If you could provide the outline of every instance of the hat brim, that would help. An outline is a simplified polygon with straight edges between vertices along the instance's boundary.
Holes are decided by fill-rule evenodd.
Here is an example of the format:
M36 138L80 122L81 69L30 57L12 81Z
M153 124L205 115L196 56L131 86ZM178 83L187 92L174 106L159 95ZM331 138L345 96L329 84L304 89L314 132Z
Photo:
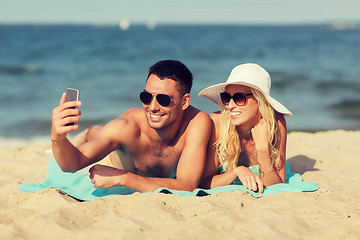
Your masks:
M234 82L230 83L222 83L211 86L204 89L198 93L198 96L202 96L207 98L216 104L220 106L224 106L220 100L220 93L224 92L227 85L232 85L234 84L246 86L257 90L262 93L262 94L266 99L270 105L274 108L274 110L286 116L293 116L293 115L286 107L276 100L269 95L264 93L263 90L254 85L250 83L244 82Z

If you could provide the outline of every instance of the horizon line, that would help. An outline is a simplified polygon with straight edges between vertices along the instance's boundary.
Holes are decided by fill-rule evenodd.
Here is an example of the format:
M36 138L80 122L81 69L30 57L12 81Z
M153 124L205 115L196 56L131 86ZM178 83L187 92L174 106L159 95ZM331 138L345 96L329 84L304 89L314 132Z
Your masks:
M128 21L131 26L139 26L148 25L149 23L154 24L157 26L192 26L190 25L199 26L324 26L343 25L350 26L350 25L359 27L360 23L360 20L331 20L327 21L307 22L293 22L289 23L279 22L224 22L167 22L146 21L148 22L140 21L134 21L132 22L127 19L123 19L117 22L92 22L88 21L80 22L76 22L62 21L56 22L34 21L0 21L0 25L22 25L45 26L65 26L63 25L72 26L70 25L77 26L119 26L120 22L124 20Z

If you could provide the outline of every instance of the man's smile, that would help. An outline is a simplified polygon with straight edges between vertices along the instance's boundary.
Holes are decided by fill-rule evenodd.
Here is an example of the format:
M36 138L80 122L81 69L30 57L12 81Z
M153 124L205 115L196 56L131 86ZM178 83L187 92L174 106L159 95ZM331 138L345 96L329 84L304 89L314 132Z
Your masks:
M150 116L150 120L154 122L159 122L164 115L165 114L161 114L157 113L159 114L150 113L149 116Z

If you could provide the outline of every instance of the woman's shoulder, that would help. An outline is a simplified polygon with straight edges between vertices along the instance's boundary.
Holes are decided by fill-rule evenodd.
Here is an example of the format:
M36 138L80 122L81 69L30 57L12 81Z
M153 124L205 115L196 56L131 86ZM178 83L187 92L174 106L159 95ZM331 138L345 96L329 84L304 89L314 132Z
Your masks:
M216 123L220 121L221 115L221 111L218 111L214 112L210 114L210 118L215 122L216 122Z
M214 112L210 114L210 118L212 119L213 123L213 127L216 139L218 138L220 123L221 113L220 111L216 111L218 112Z
M278 131L280 132L280 136L281 138L284 137L286 138L287 133L287 129L286 120L283 114L277 113L276 114L276 119L278 127Z
M286 120L283 114L279 113L276 113L275 118L276 116L276 121L277 121L280 128L282 128L286 129Z

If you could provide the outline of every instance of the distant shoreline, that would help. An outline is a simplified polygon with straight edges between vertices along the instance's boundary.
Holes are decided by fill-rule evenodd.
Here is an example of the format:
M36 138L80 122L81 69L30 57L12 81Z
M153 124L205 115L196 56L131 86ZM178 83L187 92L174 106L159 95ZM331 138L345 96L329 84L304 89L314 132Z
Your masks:
M12 137L0 136L0 146L4 147L9 146L9 147L14 146L23 146L43 144L51 144L51 140L50 135L46 136L42 136L37 136L20 138L22 137ZM354 130L340 129L334 129L332 130L289 130L288 133L289 134L307 133L312 134L322 133L345 132L359 132L360 134L360 129ZM71 133L68 137L70 140L77 132L73 135Z
M156 23L156 28L163 27L253 27L257 27L261 28L266 27L282 27L286 28L291 27L322 27L329 28L335 30L343 30L360 29L360 22L336 21L338 22L329 22L307 23L160 23ZM0 22L0 26L5 26L3 27L12 26L22 26L27 27L31 26L36 27L103 27L120 28L118 23L76 23L56 22L52 23L50 22L46 23L36 22L31 23L27 22ZM148 23L136 22L131 24L129 30L132 28L146 27Z

